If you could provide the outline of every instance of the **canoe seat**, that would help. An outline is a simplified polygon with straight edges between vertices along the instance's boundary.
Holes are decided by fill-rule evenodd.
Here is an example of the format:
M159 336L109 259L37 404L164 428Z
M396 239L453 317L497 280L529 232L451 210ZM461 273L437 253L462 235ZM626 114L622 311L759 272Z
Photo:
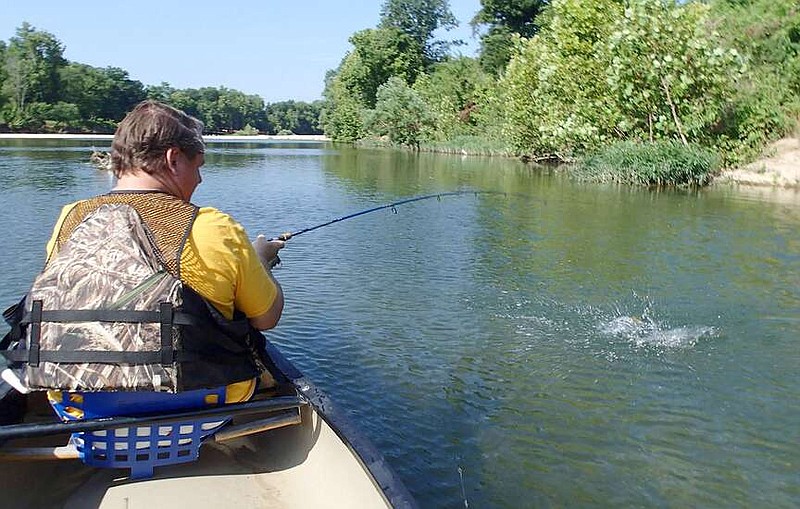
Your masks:
M227 415L189 418L166 424L141 425L88 432L73 433L69 442L78 450L80 459L87 465L105 468L128 468L132 479L152 478L154 467L189 462L197 460L202 440L216 432L231 419ZM222 404L225 400L225 387L214 389L203 389L174 394L154 392L82 392L48 391L48 398L57 415L64 421L99 418L117 416L136 417L188 411Z

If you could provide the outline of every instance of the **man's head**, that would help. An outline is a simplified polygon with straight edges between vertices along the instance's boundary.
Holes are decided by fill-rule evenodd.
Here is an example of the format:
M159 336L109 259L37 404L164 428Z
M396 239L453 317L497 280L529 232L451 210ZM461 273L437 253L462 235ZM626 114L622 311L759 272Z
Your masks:
M168 171L167 154L168 149L178 149L187 157L191 159L204 152L204 144L202 138L203 124L198 120L175 108L153 100L147 100L138 104L122 121L117 128L111 148L112 170L117 177L130 172L143 171L154 176Z

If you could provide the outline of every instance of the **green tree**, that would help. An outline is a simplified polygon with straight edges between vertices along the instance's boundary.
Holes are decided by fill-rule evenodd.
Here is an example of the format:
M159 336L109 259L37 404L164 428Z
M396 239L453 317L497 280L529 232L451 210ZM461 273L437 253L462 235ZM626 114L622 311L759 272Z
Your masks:
M737 2L718 0L712 3L711 15L713 22L726 44L738 50L749 62L748 71L739 82L733 102L726 110L720 134L721 143L741 159L748 160L758 155L765 143L780 137L789 132L800 116L800 7L795 0L750 0Z
M146 87L147 98L166 103L170 102L171 95L176 91L168 82L162 82L158 85L153 85Z
M423 69L424 65L422 58L421 47L414 38L396 28L363 29L350 38L354 50L346 57L336 77L350 93L366 108L374 108L378 88L393 76L401 77L408 83L412 83Z
M424 101L432 118L434 132L428 137L442 141L451 139L457 136L477 133L478 119L487 105L487 96L494 83L494 79L483 70L475 58L462 57L443 62L435 65L432 72L419 77L413 87Z
M614 128L619 120L615 102L606 82L606 70L611 62L607 41L615 21L620 16L622 9L617 0L596 0L588 3L578 0L554 0L544 14L541 31L531 39L519 39L500 87L504 94L501 100L505 107L506 124L504 128L504 136L511 147L520 154L553 155L565 156L571 153L609 142L617 135Z
M188 89L186 92L193 102L193 106L197 112L197 116L204 124L206 133L219 133L225 131L226 120L224 114L221 110L220 97L224 91L214 87L203 87L198 89Z
M393 76L400 77L405 82L412 82L424 67L423 53L420 46L415 39L397 28L387 27L358 31L350 39L354 49L344 57L338 69L326 76L325 103L321 116L325 132L334 139L345 141L355 141L363 132L363 111L374 108L376 101L378 88Z
M392 143L410 146L418 147L425 129L429 127L432 122L425 103L419 95L402 79L398 77L392 77L378 89L378 97L375 109L368 115L367 124L370 133L377 136L387 136Z
M15 36L11 38L5 53L4 69L6 76L3 86L4 93L9 97L13 109L22 115L28 102L56 102L59 97L60 84L59 69L68 63L63 57L64 47L51 33L39 31L25 21L17 30Z
M736 51L722 46L719 37L711 28L707 5L697 3L679 4L672 0L630 0L622 16L618 18L608 42L609 53L613 55L607 80L625 119L616 126L628 137L655 139L675 139L687 146L690 141L713 144L714 128L721 121L724 109L733 99L734 86L744 69L742 60Z
M533 37L540 28L536 19L549 2L549 0L481 0L481 8L471 22L473 28L486 27L486 32L481 35L481 46L480 61L484 69L497 74L503 70L509 61L513 45L513 37L517 35L526 38Z
M354 49L344 56L338 68L327 76L324 94L325 101L320 114L320 122L325 132L335 140L352 141L359 139L364 132L365 111L375 109L378 89L393 77L397 77L407 84L412 84L429 65L443 57L445 45L433 41L434 31L440 28L452 28L456 23L446 0L387 0L382 7L379 28L358 31L350 39Z
M734 103L736 84L744 69L743 60L736 51L726 47L715 32L708 6L697 2L679 3L674 0L626 0L623 5L614 0L598 0L590 3L577 0L555 0L541 16L542 30L530 40L520 39L518 52L512 57L501 85L506 94L506 133L512 146L519 152L539 155L583 152L621 140L653 141L674 139L686 146L693 143L730 149L726 144L726 115Z
M204 125L204 133L228 133L242 130L249 125L251 129L267 132L269 128L265 112L264 100L260 96L246 94L240 91L223 87L205 87L198 89L175 89L168 84L163 82L159 85L149 87L146 92L147 97L164 102L182 110L202 121Z
M129 78L127 71L116 67L98 68L73 62L71 62L60 70L60 80L62 84L61 99L65 102L75 104L80 112L80 118L88 120L111 121L112 123L120 121L134 105L146 98L147 94L141 82Z
M146 98L146 92L144 86L140 81L131 79L127 71L117 67L107 67L100 69L100 73L104 78L105 91L101 92L105 95L105 100L103 106L98 113L98 117L114 121L121 121L127 113L138 103Z
M450 43L443 41L435 41L434 32L439 29L449 30L458 26L457 20L451 12L448 0L386 0L381 9L381 15L380 28L395 28L411 37L422 50L426 65L442 60L447 53Z
M176 89L171 93L167 102L170 105L184 111L190 115L200 119L205 123L207 123L208 119L203 119L199 109L200 95L198 89Z
M361 98L352 90L347 87L344 81L338 79L333 73L329 73L324 93L325 101L321 114L321 123L325 133L335 141L348 142L354 142L361 138L364 132L364 125L362 111L365 109L360 100ZM347 58L343 64L347 64Z
M5 69L6 55L6 49L7 49L5 41L0 41L0 124L3 124L5 120L4 112L6 108L7 100L5 94L3 93L5 80L6 82L7 74Z
M24 127L37 131L42 129L52 132L59 132L81 123L81 116L78 108L75 104L62 102L58 102L53 104L47 103L37 102L29 104L26 113Z
M266 106L266 113L267 119L275 132L286 131L290 131L295 134L321 134L319 127L320 108L323 102L308 103L300 101L289 101L271 103Z
M220 88L220 93L217 102L216 109L219 115L218 123L225 132L237 131L242 129L247 125L255 126L262 125L265 112L265 106L262 98L252 95L248 95L240 91L223 88Z

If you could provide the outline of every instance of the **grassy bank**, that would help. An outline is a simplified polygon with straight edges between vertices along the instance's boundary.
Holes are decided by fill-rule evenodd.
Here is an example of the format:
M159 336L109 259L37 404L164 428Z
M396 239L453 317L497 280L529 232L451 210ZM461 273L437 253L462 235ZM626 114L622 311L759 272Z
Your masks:
M583 158L573 169L572 176L578 180L596 182L613 182L630 185L659 186L703 186L709 184L714 176L719 172L720 164L719 156L708 150L697 146L686 146L673 142L638 143L630 142L622 142L604 148Z

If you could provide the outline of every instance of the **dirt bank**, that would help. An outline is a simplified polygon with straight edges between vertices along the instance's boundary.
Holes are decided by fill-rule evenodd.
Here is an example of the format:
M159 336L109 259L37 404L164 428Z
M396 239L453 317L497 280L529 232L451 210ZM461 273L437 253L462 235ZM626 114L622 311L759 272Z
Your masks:
M762 158L740 169L730 170L724 172L716 179L714 183L730 183L748 186L775 186L800 190L800 136L799 137L785 138L774 143L767 148Z

